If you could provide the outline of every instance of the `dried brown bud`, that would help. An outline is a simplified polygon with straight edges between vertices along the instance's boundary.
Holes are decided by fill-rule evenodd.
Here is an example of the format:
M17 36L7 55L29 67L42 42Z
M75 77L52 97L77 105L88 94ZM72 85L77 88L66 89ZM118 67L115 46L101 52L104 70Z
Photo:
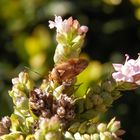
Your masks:
M31 90L29 101L30 106L32 110L35 114L35 115L40 116L41 114L41 116L50 118L52 115L52 111L53 97L52 95L48 93L43 93L40 89L36 89L32 91Z
M0 123L0 136L5 135L3 134L7 134L11 131L9 131L11 125L11 121L9 117L8 116L4 116L6 117L3 117Z

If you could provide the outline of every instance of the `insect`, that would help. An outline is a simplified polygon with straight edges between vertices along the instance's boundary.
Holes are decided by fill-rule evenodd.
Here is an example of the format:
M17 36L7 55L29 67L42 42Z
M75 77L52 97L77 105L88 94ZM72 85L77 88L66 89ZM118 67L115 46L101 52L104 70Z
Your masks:
M73 81L76 76L80 73L88 66L88 62L87 60L82 58L78 59L79 58L75 58L71 59L66 62L64 62L55 66L52 70L49 76L49 79L52 80L57 81L59 83Z

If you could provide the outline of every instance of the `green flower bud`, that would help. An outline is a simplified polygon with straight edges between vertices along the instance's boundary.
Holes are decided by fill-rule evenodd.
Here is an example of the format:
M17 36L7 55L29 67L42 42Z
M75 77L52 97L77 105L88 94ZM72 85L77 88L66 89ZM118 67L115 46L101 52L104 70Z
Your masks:
M97 127L98 131L101 132L105 132L107 128L107 125L104 123L100 123Z
M111 94L114 100L118 99L119 98L123 95L120 94L120 91L114 90Z
M12 133L5 135L1 136L0 139L1 140L24 140L24 138L20 132L12 132Z
M99 105L103 103L103 100L101 96L96 94L93 94L92 99L94 105Z
M111 119L107 126L107 129L110 129L111 125L114 123L115 119L115 117Z
M33 90L34 85L32 81L28 80L26 84L26 89L29 91Z
M92 86L92 89L93 93L97 94L101 93L101 87L99 85L96 85Z
M59 117L55 116L50 119L44 118L40 118L40 128L43 130L53 131L57 131L60 127L60 123L58 118Z
M25 123L23 118L20 116L16 114L12 114L10 118L11 120L11 125L12 123L11 130L14 131L19 131L22 126L26 124L23 123Z
M102 96L104 104L108 106L110 106L112 104L113 100L112 96L107 92L102 92L101 96Z
M29 77L28 73L24 72L20 72L22 73L19 73L19 77L17 78L13 78L12 80L13 86L12 90L16 93L18 94L20 91L27 95L28 97L29 91L31 91L33 88L33 83L29 78Z
M109 92L110 92L115 88L112 84L111 81L107 81L103 83L102 84L101 86L102 90Z
M56 41L59 42L57 43L62 45L65 46L69 43L68 42L66 37L69 35L65 34L66 35L62 34L60 34L60 33L56 35Z
M103 104L96 106L96 110L100 112L105 112L107 109L105 105Z
M76 133L77 132L80 125L80 122L76 122L74 123L70 126L68 130L73 133Z
M83 112L85 108L84 107L85 99L81 98L75 101L75 108L76 106L75 112L78 113L82 113Z
M92 119L97 116L98 112L91 109L87 111L82 114L79 115L81 119L87 119L85 120L89 119Z
M25 92L25 86L23 84L19 83L19 84L14 85L12 89L14 92L18 93L19 91L24 92Z
M100 140L100 135L97 133L96 133L92 135L92 139L95 140Z
M87 110L93 108L93 102L87 97L85 100L85 107Z
M32 124L33 126L34 121L33 117L29 117L27 118L26 118L25 122L28 129L32 129Z
M117 82L116 89L120 91L133 90L137 88L139 86L135 83L129 82L121 81L123 82Z
M78 132L80 132L82 134L86 132L87 128L87 122L86 121L82 123L81 123L79 127Z
M25 140L35 140L35 139L34 135L28 135Z
M121 125L120 127L120 122L118 121L114 121L113 123L109 128L109 129L111 132L115 132L120 129Z
M92 134L96 132L96 128L95 124L91 124L87 129L87 131L85 131L89 134Z
M29 79L29 77L28 73L24 72L20 72L19 75L19 82L23 84L26 84Z
M60 94L62 94L62 92L64 88L64 87L65 86L62 85L58 86L58 87L54 89L53 94L56 98L59 98Z

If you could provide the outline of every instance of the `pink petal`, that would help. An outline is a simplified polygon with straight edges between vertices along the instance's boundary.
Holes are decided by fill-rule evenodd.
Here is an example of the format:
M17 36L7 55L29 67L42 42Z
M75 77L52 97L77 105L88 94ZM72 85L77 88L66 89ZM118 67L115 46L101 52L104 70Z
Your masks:
M67 20L67 24L70 26L72 26L73 22L73 18L71 17L70 16Z
M117 71L121 71L121 69L123 65L121 64L114 64L116 63L112 64L115 70Z
M73 27L76 29L78 29L80 26L79 22L76 20L74 20L73 23Z
M122 81L124 79L124 75L121 74L123 73L118 72L114 72L112 75L113 78L117 81Z
M49 23L49 28L51 29L55 27L55 22L54 22L50 20L48 21Z
M64 22L63 21L61 16L56 16L55 14L55 22L56 24Z
M86 26L81 26L78 30L79 35L80 34L87 33L88 29L88 27Z

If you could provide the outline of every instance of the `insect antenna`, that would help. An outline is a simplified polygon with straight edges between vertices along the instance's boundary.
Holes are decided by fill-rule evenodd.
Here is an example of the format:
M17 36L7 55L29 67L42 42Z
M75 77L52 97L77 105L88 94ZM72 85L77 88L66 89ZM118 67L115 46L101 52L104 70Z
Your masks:
M32 72L40 76L41 76L41 74L34 70L26 66L24 66L25 70L26 68L27 70Z

